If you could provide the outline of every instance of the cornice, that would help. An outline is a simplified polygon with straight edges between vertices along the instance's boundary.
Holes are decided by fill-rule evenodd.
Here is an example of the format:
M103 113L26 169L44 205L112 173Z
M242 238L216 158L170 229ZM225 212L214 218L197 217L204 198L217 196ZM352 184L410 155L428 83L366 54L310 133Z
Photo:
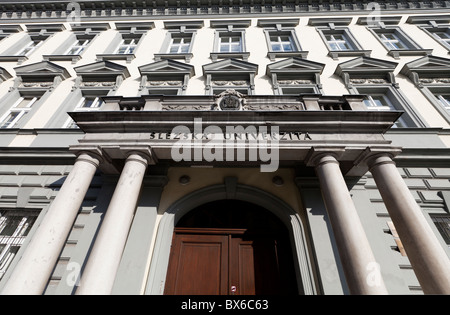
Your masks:
M0 1L0 20L11 21L35 20L43 22L48 21L60 21L79 22L75 18L75 12L82 21L99 21L113 18L117 20L150 17L157 19L170 16L194 16L199 17L215 15L220 16L232 16L245 14L250 15L276 16L287 14L294 15L299 14L313 16L318 16L332 13L333 15L368 14L367 6L371 1L367 0L359 1L351 0L343 1L277 0L268 1L264 0L136 0L113 1L93 0L89 1L47 0L38 1L22 0L8 1ZM377 1L381 11L399 14L404 13L428 13L432 12L443 13L442 9L450 9L450 2L437 0L425 1L418 0L412 1L384 1Z

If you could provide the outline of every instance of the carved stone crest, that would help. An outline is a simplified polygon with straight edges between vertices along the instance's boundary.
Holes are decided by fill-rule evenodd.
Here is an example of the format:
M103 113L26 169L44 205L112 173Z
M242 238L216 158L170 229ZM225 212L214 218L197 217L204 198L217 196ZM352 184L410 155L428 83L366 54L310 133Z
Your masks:
M216 104L219 110L241 110L243 105L245 104L245 95L236 91L233 89L227 89L227 90L223 92L216 96Z

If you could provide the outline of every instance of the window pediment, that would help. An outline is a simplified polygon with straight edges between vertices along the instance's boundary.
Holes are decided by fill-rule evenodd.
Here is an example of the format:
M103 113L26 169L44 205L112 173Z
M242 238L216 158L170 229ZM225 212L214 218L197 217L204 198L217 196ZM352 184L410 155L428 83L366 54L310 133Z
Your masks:
M78 76L74 88L78 88L81 87L85 88L106 89L110 89L115 90L122 82L122 81L130 76L130 74L127 67L108 61L101 61L93 63L74 68Z
M7 70L2 67L0 67L0 82L6 81L7 80L11 78L12 78L12 76Z
M336 69L335 74L341 77L348 88L350 88L353 83L385 83L396 84L393 72L397 66L397 63L363 56L339 64Z
M249 89L249 93L253 93L254 87L254 78L257 73L258 65L244 61L235 59L227 59L215 62L203 66L203 73L206 78L206 90L209 91L213 85L219 86L225 89L230 88L239 87L239 89L245 90Z
M447 83L450 79L450 59L440 57L432 56L426 56L411 62L405 64L400 73L408 77L413 81L416 86L421 87L423 83Z
M141 83L140 88L141 90L147 86L156 87L180 87L184 90L187 87L188 81L195 73L194 66L169 59L166 59L138 67L141 74Z
M74 68L77 74L83 76L95 75L97 76L101 75L110 76L122 75L128 78L129 74L127 67L112 62L106 61L97 62L90 64L81 66Z
M203 66L203 71L204 75L211 74L246 74L250 73L257 74L258 65L244 61L239 60L235 59L227 59L208 64Z
M301 87L316 85L317 87L321 87L320 79L320 75L322 72L325 65L320 63L293 57L267 65L266 70L266 75L271 77L273 87L276 91L280 86Z
M40 62L24 66L14 68L16 73L17 77L14 87L17 88L37 88L44 89L53 88L57 86L61 81L66 79L70 77L70 75L66 69L60 66L48 61Z
M191 77L195 74L194 67L191 65L183 63L168 59L166 59L139 67L139 72L140 70L141 75L159 75L159 74L163 75L178 74L182 75L187 74Z
M266 72L268 76L275 74L279 77L295 77L299 78L310 77L315 77L316 74L321 74L325 65L320 63L310 61L294 57L280 61L267 65Z

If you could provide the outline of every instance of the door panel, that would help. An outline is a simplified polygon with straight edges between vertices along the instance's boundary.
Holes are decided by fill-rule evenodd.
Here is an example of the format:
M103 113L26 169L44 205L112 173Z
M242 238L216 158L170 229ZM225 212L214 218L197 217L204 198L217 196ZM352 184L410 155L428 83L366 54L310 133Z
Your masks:
M194 295L199 294L214 295L227 294L228 286L228 235L175 235L173 245L166 282L165 294L174 294L181 295L190 294Z
M284 292L280 279L280 264L277 251L277 242L271 238L256 238L249 240L247 236L245 239L239 238L233 238L232 243L230 261L230 277L231 285L237 286L236 294L243 295L261 295L265 294L269 295L280 294Z

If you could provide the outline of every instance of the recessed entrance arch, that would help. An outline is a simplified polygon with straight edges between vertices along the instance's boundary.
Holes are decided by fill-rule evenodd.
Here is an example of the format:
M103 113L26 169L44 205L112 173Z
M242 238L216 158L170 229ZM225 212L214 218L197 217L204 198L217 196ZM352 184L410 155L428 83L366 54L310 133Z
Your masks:
M317 289L312 266L312 260L309 253L305 231L300 217L289 205L282 200L266 192L256 188L238 184L234 179L226 180L223 185L216 185L207 187L188 194L171 205L166 211L160 221L156 238L145 291L145 294L163 294L166 286L166 277L168 269L171 245L172 245L173 234L178 222L182 219L185 214L198 207L209 202L220 200L228 200L230 199L244 201L262 207L277 217L287 230L293 257L296 280L299 294L317 294Z
M298 293L294 268L292 252L287 228L274 214L260 206L240 200L229 199L210 202L193 209L180 219L175 227L165 288L165 294L193 294L212 295L225 294L248 295L260 294L269 295L285 295Z

